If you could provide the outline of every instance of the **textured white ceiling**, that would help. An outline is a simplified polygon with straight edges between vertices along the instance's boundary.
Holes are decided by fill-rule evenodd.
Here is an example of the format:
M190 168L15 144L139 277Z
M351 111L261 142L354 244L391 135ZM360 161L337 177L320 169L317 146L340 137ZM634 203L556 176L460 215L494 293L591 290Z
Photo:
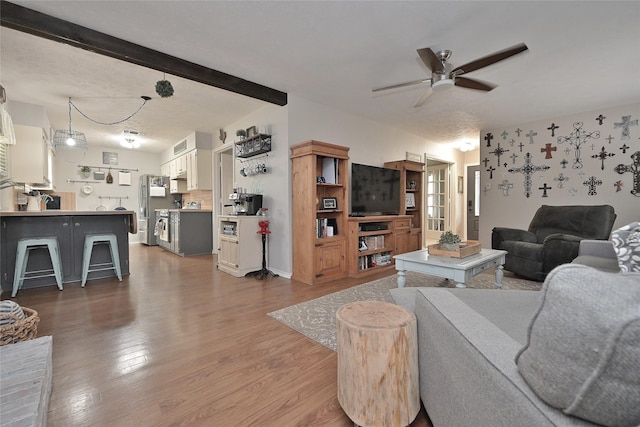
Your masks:
M640 2L433 2L373 1L361 2L125 1L14 1L14 3L230 74L322 104L395 126L435 142L451 142L463 137L477 138L479 130L541 120L571 113L640 102ZM163 77L160 73L2 28L1 77L10 99L45 105L55 128L67 127L67 97L72 96L79 107L98 117L121 117L138 108L140 95L154 96L154 83ZM159 152L194 130L212 132L266 104L172 76L167 76L177 90L173 98L151 100L141 113L121 128L137 128L149 137L145 149ZM452 49L451 63L456 66L520 42L528 44L530 51L468 75L499 86L489 93L459 88L433 95L429 103L417 110L412 107L426 88L418 86L372 94L371 88L429 76L417 57L416 48ZM104 145L115 129L101 126L93 139ZM74 116L74 122L91 129L88 122Z

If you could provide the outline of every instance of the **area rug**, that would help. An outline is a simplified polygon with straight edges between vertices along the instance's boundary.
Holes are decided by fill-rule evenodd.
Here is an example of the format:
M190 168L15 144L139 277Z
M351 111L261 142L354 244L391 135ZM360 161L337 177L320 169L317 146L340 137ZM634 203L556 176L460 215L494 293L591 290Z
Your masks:
M355 301L376 300L392 302L389 289L397 287L397 274L386 277L356 286L302 303L287 307L267 314L268 315L315 341L330 349L336 351L336 321L335 314L342 305ZM442 278L410 272L406 272L406 287L432 287L455 288L455 283ZM507 271L503 280L503 290L541 290L541 283L512 277ZM495 289L495 275L484 273L476 276L466 285L470 288Z

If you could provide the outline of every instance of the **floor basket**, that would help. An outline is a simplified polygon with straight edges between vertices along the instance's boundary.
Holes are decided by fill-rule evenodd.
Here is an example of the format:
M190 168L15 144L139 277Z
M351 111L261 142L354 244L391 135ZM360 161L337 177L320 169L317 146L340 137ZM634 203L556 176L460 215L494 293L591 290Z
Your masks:
M36 310L22 307L25 317L22 321L16 316L11 314L7 314L0 316L2 318L12 318L15 322L0 327L0 346L2 346L13 343L29 340L36 338L37 332L37 327L40 319Z

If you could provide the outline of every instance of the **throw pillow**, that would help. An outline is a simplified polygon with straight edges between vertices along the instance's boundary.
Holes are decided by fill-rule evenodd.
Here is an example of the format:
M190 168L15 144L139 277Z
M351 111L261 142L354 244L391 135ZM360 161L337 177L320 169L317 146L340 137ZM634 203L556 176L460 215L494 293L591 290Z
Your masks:
M640 222L634 222L612 232L612 241L617 255L618 263L622 272L640 272Z
M551 406L560 409L566 414L607 426L636 426L640 424L640 329L640 273L622 274L602 271L580 264L564 264L552 270L544 282L542 301L529 326L527 343L516 356L516 364L521 375L538 397Z
M15 318L8 316L11 315L16 316L20 320L24 320L25 316L21 306L13 301L9 300L4 300L0 302L0 326L11 324L15 322Z

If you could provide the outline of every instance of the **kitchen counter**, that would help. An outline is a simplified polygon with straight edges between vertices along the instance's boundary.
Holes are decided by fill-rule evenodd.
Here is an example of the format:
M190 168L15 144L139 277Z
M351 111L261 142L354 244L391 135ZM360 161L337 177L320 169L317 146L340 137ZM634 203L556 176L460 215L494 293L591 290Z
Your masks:
M95 211L58 210L52 210L38 211L0 211L0 217L34 217L57 216L67 216L71 215L78 216L94 216L117 215L135 215L134 211L127 210Z
M0 236L0 283L3 291L12 290L17 248L17 243L21 238L52 236L57 237L59 245L63 270L63 283L81 281L82 261L85 235L95 233L113 233L117 236L122 276L129 274L129 233L135 233L137 225L135 212L126 210L98 211L47 210L45 211L28 211L0 212L0 221L2 232ZM49 255L46 250L34 250L29 257L29 269L51 269ZM92 263L110 262L111 258L107 245L96 245L93 250ZM23 289L52 285L56 285L54 277L43 277L24 281ZM89 280L115 276L113 269L89 273Z

